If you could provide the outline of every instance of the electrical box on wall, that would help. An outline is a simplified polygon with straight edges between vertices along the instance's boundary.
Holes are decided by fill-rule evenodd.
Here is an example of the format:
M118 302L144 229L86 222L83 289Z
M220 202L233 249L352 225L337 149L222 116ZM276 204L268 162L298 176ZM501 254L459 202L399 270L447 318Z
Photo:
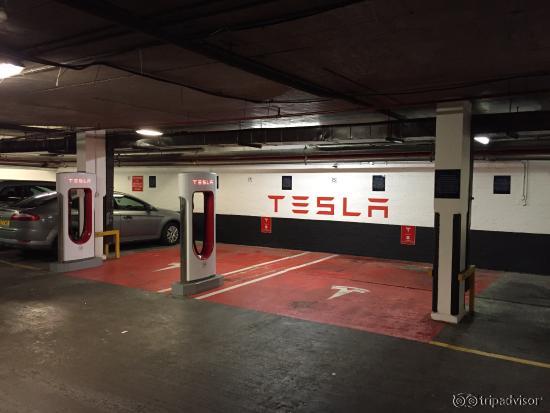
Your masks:
M460 197L460 193L461 171L458 169L447 169L443 170L435 170L435 183L434 198L459 199Z
M292 190L292 176L282 176L282 190Z
M381 175L373 175L372 180L372 190L375 191L385 191L385 176Z
M496 194L510 194L511 192L511 177L510 175L506 175L504 176L494 176L493 189L493 193Z

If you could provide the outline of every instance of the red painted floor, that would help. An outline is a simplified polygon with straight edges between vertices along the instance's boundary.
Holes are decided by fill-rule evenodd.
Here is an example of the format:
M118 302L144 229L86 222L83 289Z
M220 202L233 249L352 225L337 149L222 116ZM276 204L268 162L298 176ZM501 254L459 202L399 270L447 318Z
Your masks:
M218 273L225 274L225 283L221 288L194 297L213 302L324 323L331 324L420 341L430 341L445 326L430 319L432 279L427 274L430 265L368 258L256 247L218 244ZM74 272L71 276L153 291L169 289L172 283L179 279L179 268L172 266L180 260L178 247L129 254L118 260L109 261L99 268ZM477 271L477 288L479 293L498 278L498 273L487 271Z

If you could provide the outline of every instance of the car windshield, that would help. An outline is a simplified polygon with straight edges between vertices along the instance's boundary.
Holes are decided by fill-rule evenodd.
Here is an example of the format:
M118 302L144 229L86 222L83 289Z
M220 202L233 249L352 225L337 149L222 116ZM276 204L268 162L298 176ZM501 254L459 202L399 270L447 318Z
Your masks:
M34 189L37 191L45 193L51 193L55 188L48 187L40 185L35 185L33 189Z
M52 202L57 199L57 192L46 192L23 200L19 202L14 205L15 208L32 208L41 206L49 202Z

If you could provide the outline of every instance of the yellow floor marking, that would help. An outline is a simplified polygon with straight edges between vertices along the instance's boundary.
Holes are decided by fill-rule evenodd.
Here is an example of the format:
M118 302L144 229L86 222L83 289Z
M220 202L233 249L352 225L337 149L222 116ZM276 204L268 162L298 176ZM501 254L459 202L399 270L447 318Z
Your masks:
M547 363L509 356L496 353L487 352L479 350L458 346L442 342L436 341L430 341L429 344L445 348L452 350L464 352L478 355L512 362L522 364L543 368L546 368L550 369L550 363Z
M8 261L0 260L1 265L2 264L6 264L16 268L28 269L32 270L36 270L38 271L43 269L37 267L26 265L14 263L12 263Z

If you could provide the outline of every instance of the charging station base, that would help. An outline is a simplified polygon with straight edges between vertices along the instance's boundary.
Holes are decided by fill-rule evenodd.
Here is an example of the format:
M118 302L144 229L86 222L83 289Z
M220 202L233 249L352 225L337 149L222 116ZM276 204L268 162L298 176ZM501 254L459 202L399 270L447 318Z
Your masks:
M58 262L50 263L49 268L50 272L56 272L61 273L81 270L85 269L98 267L103 264L102 258L96 257L92 258L66 262Z
M212 276L199 280L193 282L183 283L179 282L172 285L172 295L176 297L184 297L196 294L213 289L219 287L223 285L224 277L219 275L212 275Z

